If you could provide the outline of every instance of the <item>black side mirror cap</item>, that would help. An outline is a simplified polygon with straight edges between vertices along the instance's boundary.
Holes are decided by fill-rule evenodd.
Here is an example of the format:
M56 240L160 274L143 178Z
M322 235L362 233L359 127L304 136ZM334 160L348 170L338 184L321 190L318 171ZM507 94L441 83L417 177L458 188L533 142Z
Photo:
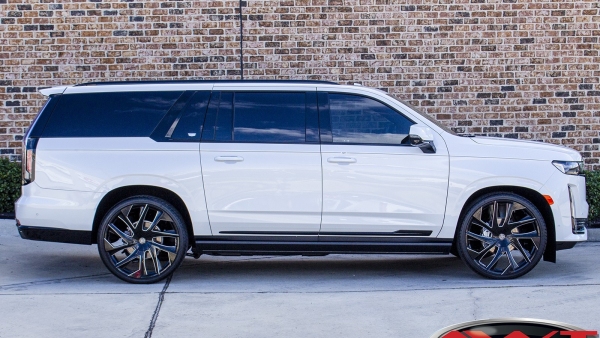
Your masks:
M423 141L423 140L420 136L411 134L408 137L409 145L419 147L422 151L424 153L436 153L436 149L432 141Z

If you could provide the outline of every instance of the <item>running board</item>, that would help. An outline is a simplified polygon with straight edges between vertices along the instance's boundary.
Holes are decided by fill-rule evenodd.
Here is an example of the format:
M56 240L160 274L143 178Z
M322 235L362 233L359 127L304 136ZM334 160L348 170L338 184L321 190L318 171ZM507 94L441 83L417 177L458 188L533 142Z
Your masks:
M309 241L250 241L252 240L239 241L212 239L206 237L202 238L196 237L196 248L201 254L216 255L312 255L335 254L438 254L442 255L449 254L452 243L451 239L445 240L429 239L429 240L398 242L369 242Z

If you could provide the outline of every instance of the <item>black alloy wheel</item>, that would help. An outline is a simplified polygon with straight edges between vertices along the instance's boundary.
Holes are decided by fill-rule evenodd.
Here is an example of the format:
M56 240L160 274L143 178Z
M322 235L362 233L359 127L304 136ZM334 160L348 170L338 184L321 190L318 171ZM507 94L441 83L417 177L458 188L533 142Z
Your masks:
M105 216L99 228L98 235L98 248L101 259L108 269L117 277L127 282L142 284L157 282L171 275L184 259L188 246L188 238L185 224L179 212L170 204L163 200L152 196L136 196L122 201L113 207Z
M518 195L511 193L494 193L483 196L475 201L467 211L461 223L457 240L459 256L470 268L480 275L493 279L510 279L519 277L527 273L535 267L542 257L547 243L547 233L545 221L538 209L528 200Z

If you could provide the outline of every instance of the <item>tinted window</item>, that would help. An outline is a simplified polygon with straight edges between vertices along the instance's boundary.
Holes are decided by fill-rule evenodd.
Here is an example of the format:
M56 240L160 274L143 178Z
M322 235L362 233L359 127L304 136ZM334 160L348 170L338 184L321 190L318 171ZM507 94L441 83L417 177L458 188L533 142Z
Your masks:
M128 92L106 93L72 94L63 95L44 129L43 136L48 137L140 137L149 136L156 126L182 93L183 92Z
M343 94L329 94L329 101L331 120L331 125L334 143L388 144L401 144L404 138L408 136L410 127L413 123L401 114L382 103L369 98L360 96Z
M173 123L166 136L168 138L179 141L196 141L200 139L200 134L201 126L204 120L210 96L210 92L206 91L207 92L199 92L195 93L186 106Z
M306 106L304 93L290 93L286 92L272 93L239 92L234 95L234 101L233 140L237 142L263 142L286 143L304 143L306 130ZM219 119L221 119L221 111L219 111Z

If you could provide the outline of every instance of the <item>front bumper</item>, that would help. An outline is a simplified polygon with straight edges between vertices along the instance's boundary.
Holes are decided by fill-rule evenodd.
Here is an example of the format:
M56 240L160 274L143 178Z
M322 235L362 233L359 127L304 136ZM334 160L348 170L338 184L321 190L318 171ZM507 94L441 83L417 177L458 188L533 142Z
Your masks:
M585 179L583 176L566 175L557 170L539 191L541 194L551 196L554 202L550 207L554 218L557 247L560 242L579 242L587 240L587 229L588 205L586 200Z

